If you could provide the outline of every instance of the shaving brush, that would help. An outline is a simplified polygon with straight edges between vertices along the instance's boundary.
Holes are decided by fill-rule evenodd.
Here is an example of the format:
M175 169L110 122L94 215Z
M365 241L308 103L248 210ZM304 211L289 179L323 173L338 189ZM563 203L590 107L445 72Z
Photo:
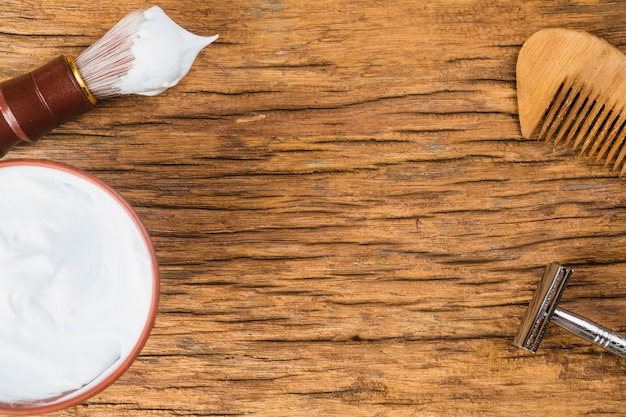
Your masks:
M95 108L98 100L129 94L155 95L176 84L186 75L200 50L215 40L218 36L206 37L194 35L176 24L158 6L129 13L100 39L89 47L75 59L71 56L61 56L25 75L0 83L0 157L5 155L11 148L21 141L34 142L62 124L75 119Z

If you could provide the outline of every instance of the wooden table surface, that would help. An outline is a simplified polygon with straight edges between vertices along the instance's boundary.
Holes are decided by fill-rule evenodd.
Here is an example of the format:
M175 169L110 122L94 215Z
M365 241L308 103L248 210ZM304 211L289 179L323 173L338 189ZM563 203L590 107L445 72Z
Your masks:
M623 415L626 409L626 362L552 326L536 356L515 348L511 342L546 263L557 260L576 269L561 304L616 330L626 330L626 185L604 168L543 143L522 139L517 115L515 67L520 46L535 30L557 26L589 31L626 50L626 2L588 1L393 0L382 2L347 0L231 0L210 2L163 0L158 4L179 24L198 34L221 36L200 55L186 79L159 97L125 97L103 102L96 111L60 128L37 143L19 146L5 158L44 158L66 163L93 173L118 190L139 213L151 235L160 264L162 291L156 325L140 357L118 382L83 404L53 415L60 416L480 416L484 415L523 416ZM139 1L114 2L37 0L0 3L0 75L3 80L26 72L61 54L78 54L130 10L151 4Z

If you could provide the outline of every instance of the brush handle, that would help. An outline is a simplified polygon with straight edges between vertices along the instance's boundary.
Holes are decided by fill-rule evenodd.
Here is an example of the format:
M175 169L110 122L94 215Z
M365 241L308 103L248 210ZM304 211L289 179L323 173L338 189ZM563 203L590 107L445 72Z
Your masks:
M12 147L21 141L33 142L37 140L62 124L75 119L79 116L93 109L94 105L89 100L81 88L66 57L60 56L39 68L27 74L0 83L0 140L0 157L5 155Z
M617 355L626 358L626 339L616 333L580 316L565 310L557 308L553 314L552 321L568 331Z

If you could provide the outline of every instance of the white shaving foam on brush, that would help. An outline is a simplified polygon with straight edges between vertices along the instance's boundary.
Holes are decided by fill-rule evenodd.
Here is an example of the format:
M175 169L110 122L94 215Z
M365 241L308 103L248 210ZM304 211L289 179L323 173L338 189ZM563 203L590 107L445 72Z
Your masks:
M92 94L97 98L105 98L129 94L136 94L150 96L156 95L175 85L187 74L199 52L205 47L216 40L219 36L203 37L189 32L170 19L160 7L154 6L146 10L140 10L129 14L108 32L102 39L95 43L77 58L76 65Z

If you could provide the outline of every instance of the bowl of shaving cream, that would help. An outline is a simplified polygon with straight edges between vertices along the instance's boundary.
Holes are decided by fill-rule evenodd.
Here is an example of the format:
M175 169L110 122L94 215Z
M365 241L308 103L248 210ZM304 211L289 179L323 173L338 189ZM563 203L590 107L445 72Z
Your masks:
M155 253L148 234L135 211L116 191L92 175L63 164L42 160L15 159L0 161L0 303L0 414L29 415L50 413L78 404L99 393L119 378L137 358L151 331L157 312L159 293L159 273Z

